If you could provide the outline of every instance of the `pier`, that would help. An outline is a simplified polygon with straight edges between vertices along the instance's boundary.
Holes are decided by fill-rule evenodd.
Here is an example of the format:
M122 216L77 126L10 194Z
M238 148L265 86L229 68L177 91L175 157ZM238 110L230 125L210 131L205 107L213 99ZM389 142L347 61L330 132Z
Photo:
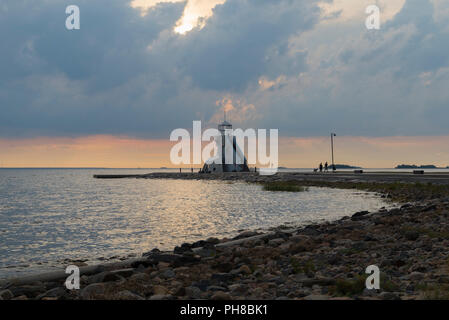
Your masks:
M94 178L101 179L115 179L130 178L153 179L173 179L196 180L217 180L251 182L291 181L317 181L340 182L385 182L424 183L449 184L449 173L444 172L440 173L430 173L416 174L412 172L369 172L363 173L347 172L323 173L283 172L279 172L275 175L267 176L252 172L224 173L185 173L165 172L136 175L94 175Z

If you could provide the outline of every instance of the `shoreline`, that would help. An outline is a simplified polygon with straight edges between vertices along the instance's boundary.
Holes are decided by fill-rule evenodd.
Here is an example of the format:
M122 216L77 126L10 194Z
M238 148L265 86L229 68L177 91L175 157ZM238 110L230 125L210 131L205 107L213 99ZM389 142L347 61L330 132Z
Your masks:
M0 299L154 299L335 299L417 299L443 296L449 287L449 270L444 270L449 260L445 250L449 244L449 228L447 222L449 207L449 194L446 183L433 187L403 184L403 191L395 184L380 182L368 185L362 181L323 181L297 180L299 184L346 188L358 188L381 193L395 202L415 202L404 204L399 208L371 213L361 212L332 222L318 223L286 231L279 228L272 233L256 235L250 231L236 237L234 242L224 239L211 238L190 244L183 244L169 252L152 251L130 260L80 268L81 274L81 290L66 291L63 283L67 275L61 271L57 276L29 276L26 281L12 283L0 282ZM372 264L378 265L381 272L381 290L364 290L365 267ZM285 177L249 175L244 179L259 183L268 181L291 180L291 173ZM221 176L220 180L241 180L234 174Z

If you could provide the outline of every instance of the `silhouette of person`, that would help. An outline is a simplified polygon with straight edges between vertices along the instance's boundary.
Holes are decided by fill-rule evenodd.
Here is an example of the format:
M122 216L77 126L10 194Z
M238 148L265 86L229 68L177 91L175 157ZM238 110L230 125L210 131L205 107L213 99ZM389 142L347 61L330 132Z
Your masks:
M324 166L325 170L325 172L328 172L328 162L326 161Z
M323 165L321 162L319 166L319 171L322 172L323 170Z

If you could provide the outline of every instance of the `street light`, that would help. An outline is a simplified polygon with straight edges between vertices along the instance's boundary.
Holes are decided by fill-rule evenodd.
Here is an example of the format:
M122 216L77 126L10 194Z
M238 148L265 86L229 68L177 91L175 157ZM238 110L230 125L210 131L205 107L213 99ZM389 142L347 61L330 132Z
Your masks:
M334 158L333 142L333 137L337 136L336 135L335 133L331 133L331 146L332 162L332 168L334 172L336 168L335 169Z

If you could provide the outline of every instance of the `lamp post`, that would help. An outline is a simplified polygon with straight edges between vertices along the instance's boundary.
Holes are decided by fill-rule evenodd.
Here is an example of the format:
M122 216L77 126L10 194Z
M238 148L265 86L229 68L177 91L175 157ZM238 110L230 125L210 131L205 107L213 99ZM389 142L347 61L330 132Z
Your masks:
M334 156L333 140L333 137L337 136L336 135L335 133L331 133L331 147L332 163L332 167L333 171L335 171Z

